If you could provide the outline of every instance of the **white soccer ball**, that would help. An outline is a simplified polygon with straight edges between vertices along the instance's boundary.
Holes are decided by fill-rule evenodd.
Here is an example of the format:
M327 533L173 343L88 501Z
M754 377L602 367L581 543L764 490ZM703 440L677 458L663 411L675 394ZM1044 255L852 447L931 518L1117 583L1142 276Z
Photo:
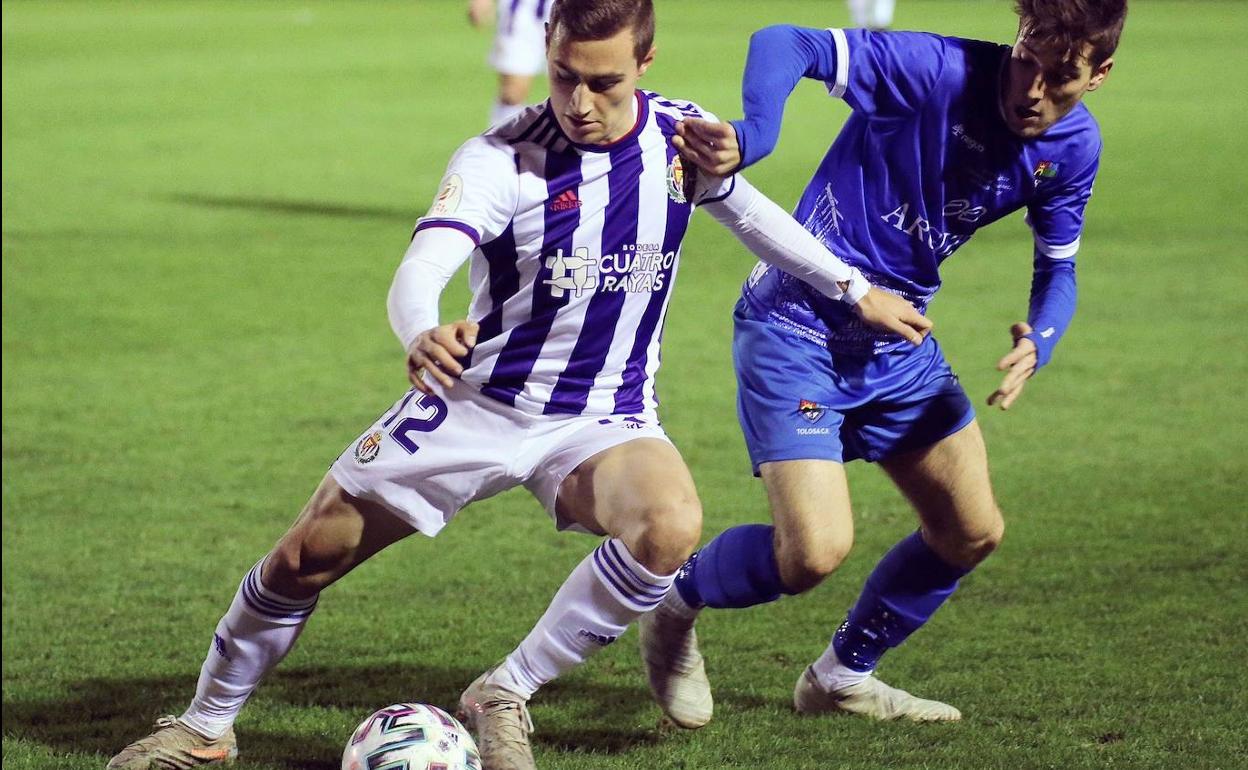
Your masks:
M477 746L467 729L451 715L437 707L418 703L403 703L388 706L373 713L357 727L345 749L341 765L342 770L462 770L482 770Z

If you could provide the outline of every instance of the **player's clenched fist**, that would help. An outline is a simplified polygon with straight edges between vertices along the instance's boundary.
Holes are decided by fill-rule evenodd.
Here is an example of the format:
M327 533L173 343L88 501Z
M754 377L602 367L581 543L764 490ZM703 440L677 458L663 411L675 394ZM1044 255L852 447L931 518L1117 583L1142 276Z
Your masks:
M714 122L696 118L687 118L676 124L676 135L672 140L673 146L686 158L704 171L715 176L726 176L734 172L741 165L741 157L735 129L730 123Z
M407 359L408 378L412 385L423 393L432 393L431 389L422 377L426 371L445 388L450 388L463 371L463 367L457 359L466 356L475 345L479 327L476 322L462 320L432 328L421 333L409 348Z
M933 322L924 316L905 298L887 291L873 287L852 307L857 315L869 326L900 335L916 346L920 345L933 326Z

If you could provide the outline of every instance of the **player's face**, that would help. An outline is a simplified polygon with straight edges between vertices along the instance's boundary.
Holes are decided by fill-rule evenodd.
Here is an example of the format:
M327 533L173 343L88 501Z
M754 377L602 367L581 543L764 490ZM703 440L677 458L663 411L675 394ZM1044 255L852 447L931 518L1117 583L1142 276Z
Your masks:
M1041 134L1072 110L1087 92L1100 87L1114 62L1111 57L1094 69L1086 58L1092 47L1087 43L1078 57L1071 57L1045 50L1029 42L1024 31L1014 45L1002 89L1001 100L1002 112L1009 128L1022 138L1032 138Z
M639 63L634 54L634 41L631 26L605 40L587 41L568 40L560 27L548 31L547 53L552 109L562 129L571 140L583 144L606 144L627 134L634 126L634 94L637 82L653 60L654 49Z

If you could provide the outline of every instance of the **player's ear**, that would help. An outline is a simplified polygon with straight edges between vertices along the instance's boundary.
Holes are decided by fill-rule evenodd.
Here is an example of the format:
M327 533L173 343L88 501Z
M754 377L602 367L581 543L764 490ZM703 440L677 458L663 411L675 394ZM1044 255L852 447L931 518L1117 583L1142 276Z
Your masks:
M1087 91L1094 91L1102 85L1113 65L1114 61L1112 57L1108 58L1097 67L1089 81Z
M657 51L657 46L651 46L651 47L644 57L639 61L638 68L638 76L644 75L646 71L653 62Z

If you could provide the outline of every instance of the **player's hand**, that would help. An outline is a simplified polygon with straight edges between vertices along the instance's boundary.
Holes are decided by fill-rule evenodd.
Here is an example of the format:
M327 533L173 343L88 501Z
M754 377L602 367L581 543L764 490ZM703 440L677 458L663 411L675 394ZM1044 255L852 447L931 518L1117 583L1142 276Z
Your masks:
M480 28L490 24L494 21L495 5L495 0L469 0L468 7L468 17L471 24L474 28Z
M868 291L852 308L865 324L875 329L894 333L903 337L915 346L920 345L933 327L933 322L921 314L911 303L901 296L872 286Z
M423 393L431 394L432 390L423 378L426 372L445 388L453 387L454 379L462 375L463 367L456 359L467 355L475 345L479 327L475 322L462 320L432 328L420 334L409 349L407 359L408 378L412 385Z
M989 406L999 405L1000 409L1007 410L1020 395L1028 379L1035 373L1037 361L1037 351L1035 343L1024 336L1031 333L1032 329L1026 322L1019 322L1012 325L1011 332L1014 342L1014 348L997 362L996 369L1007 372L999 387L988 397L987 402Z
M722 177L727 176L735 171L741 163L741 158L735 130L731 124L724 122L714 122L696 118L687 118L677 123L676 128L677 135L672 140L674 146L683 156L702 170L712 175Z

